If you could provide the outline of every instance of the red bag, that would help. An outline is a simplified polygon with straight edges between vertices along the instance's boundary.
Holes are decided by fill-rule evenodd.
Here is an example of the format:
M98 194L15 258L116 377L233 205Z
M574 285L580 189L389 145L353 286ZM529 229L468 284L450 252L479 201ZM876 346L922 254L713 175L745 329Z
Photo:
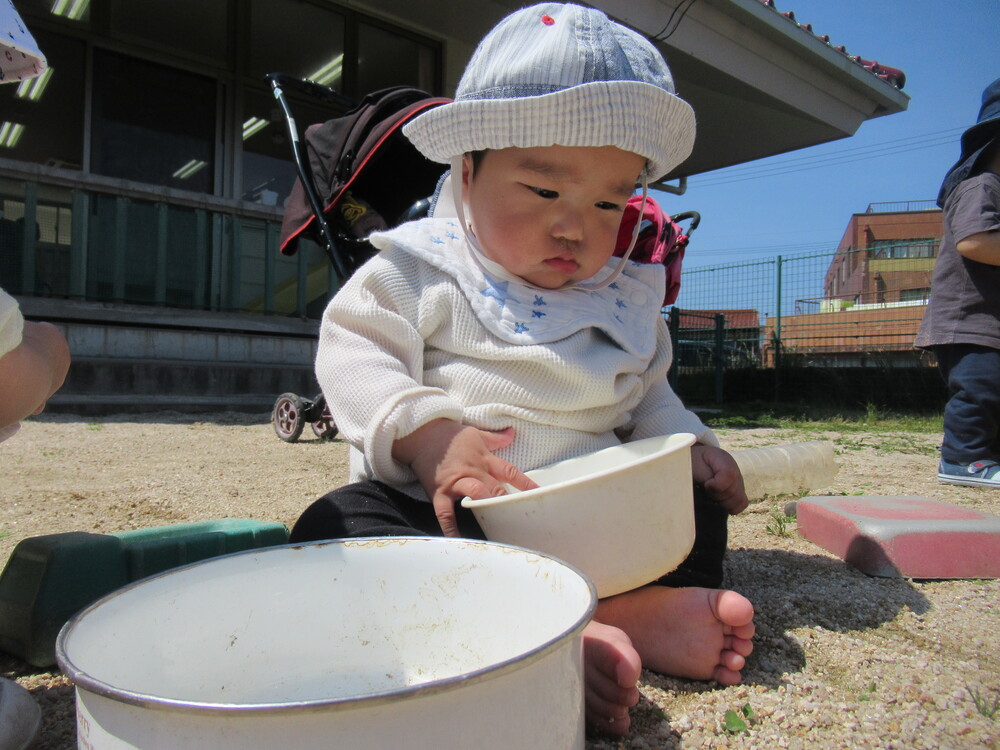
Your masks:
M660 263L666 267L666 287L663 305L669 305L676 301L680 289L681 267L690 232L694 230L700 218L695 211L677 215L676 219L689 218L693 221L687 235L676 221L666 214L651 196L647 196L646 205L640 218L639 211L642 204L642 195L635 195L628 199L618 234L614 255L620 257L628 250L637 219L643 223L630 260L641 263Z

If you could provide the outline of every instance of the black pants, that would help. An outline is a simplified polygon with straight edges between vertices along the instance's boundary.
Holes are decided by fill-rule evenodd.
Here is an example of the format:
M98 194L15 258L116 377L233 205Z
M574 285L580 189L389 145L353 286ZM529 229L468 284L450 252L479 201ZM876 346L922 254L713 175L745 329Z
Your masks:
M291 531L290 542L297 543L311 541L367 537L410 536L443 536L431 503L416 500L388 485L378 482L361 482L340 487L317 500L300 517ZM699 586L713 588L719 587L723 579L723 561L727 545L728 512L707 497L703 489L696 485L694 495L696 537L692 551L677 569L657 581L661 585L673 587ZM471 511L456 504L455 510L460 533L464 538L485 539L484 534Z

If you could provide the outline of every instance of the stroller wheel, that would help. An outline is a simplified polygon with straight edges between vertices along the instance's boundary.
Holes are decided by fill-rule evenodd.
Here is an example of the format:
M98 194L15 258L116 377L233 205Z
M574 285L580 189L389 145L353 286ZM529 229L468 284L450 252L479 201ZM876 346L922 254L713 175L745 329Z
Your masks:
M299 396L293 393L284 393L276 399L273 407L271 421L276 434L283 441L292 443L298 440L304 428L305 422L303 401Z
M328 407L324 395L319 393L313 403L313 414L314 418L311 424L312 432L320 439L331 439L337 435L338 429L333 419ZM317 407L319 407L319 415L316 414Z
M327 411L324 409L324 416L320 420L314 421L311 425L313 431L316 436L321 439L333 439L338 433L338 429Z
M314 401L314 406L322 406L319 416L311 423L312 429L317 438L324 439L331 439L337 435L338 429L333 419L328 407L324 396L320 392Z

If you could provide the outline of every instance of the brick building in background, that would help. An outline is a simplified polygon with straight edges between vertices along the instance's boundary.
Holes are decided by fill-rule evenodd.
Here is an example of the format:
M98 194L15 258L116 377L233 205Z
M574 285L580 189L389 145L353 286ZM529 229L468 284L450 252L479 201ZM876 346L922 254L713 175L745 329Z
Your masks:
M938 243L942 235L942 212L932 201L870 204L865 213L853 215L827 272L824 284L824 298L851 304L881 304L899 302L926 302L930 289L930 280Z
M797 363L818 366L915 366L925 361L912 345L929 297L931 277L942 232L942 213L931 200L906 202L870 204L866 212L853 215L825 274L823 298L797 300L795 315L767 317L762 361L765 366L774 365L779 351L774 342L780 341L781 357L795 359Z

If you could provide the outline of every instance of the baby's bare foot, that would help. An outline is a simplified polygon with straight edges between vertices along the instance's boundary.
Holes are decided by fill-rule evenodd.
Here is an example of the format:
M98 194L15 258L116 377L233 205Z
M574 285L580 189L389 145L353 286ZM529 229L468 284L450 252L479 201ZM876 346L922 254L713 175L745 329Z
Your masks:
M630 726L629 708L638 702L640 695L636 686L641 672L641 662L627 635L617 628L593 620L584 630L585 703L587 723L599 731L618 736L626 735Z
M708 680L713 679L724 685L735 685L741 681L740 671L752 650L751 639L754 633L753 608L749 600L736 592L702 588L671 588L653 585L600 601L596 617L601 622L619 628L627 634L641 659L642 666L660 673L691 679Z

